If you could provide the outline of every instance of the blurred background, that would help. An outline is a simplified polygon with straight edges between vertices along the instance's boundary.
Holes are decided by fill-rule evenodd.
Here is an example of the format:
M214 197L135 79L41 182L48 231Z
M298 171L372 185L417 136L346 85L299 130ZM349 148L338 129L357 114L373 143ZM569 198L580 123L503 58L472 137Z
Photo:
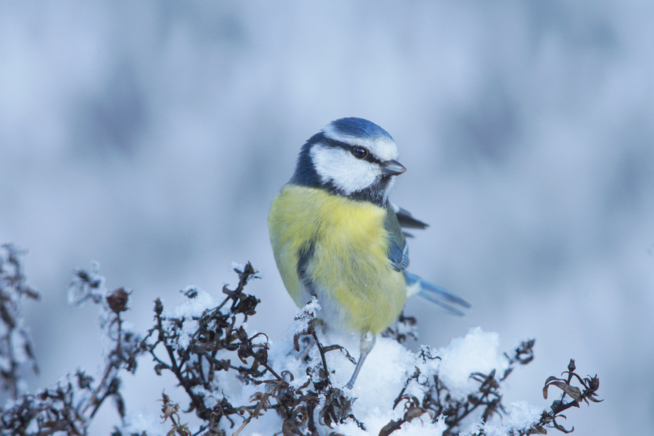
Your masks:
M416 301L408 302L406 312L419 318L420 342L439 347L476 326L501 334L503 350L510 351L523 339L536 338L535 361L513 373L507 381L506 403L520 399L546 407L540 391L547 376L559 374L574 357L580 374L600 375L602 404L569 411L566 426L574 425L576 435L647 434L654 424L654 36L654 3L605 1L430 1L230 2L109 0L93 2L0 2L0 243L12 242L30 251L24 261L29 282L42 293L42 302L24 305L42 374L29 380L31 389L47 386L79 366L94 372L102 362L96 308L66 306L66 290L74 269L99 260L110 290L123 285L134 290L126 318L142 332L151 326L153 301L159 295L168 308L181 301L179 290L192 283L218 295L224 282L237 282L229 263L251 261L265 276L248 288L263 301L249 326L282 340L296 310L277 273L268 239L267 214L271 199L291 176L300 145L330 121L345 116L365 117L383 127L396 139L407 172L399 178L390 199L432 225L411 241L412 271L464 297L474 306L464 318L448 317ZM174 394L172 379L155 377L146 356L135 377L124 376L127 409L158 413L161 389ZM108 403L92 426L93 434L107 434L119 417Z

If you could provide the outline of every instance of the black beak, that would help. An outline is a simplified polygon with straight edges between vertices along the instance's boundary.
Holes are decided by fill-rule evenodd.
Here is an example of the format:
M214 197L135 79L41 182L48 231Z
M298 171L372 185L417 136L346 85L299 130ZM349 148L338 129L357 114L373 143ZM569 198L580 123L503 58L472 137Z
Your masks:
M400 175L406 171L406 168L396 160L385 161L381 166L382 170L382 174L392 176Z

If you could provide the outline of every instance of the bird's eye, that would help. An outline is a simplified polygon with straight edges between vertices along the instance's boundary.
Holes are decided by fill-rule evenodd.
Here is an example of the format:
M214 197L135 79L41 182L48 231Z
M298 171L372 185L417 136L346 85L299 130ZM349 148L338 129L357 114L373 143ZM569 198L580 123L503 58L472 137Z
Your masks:
M352 153L356 158L361 159L365 158L368 154L368 149L367 151L364 147L356 146L352 148Z

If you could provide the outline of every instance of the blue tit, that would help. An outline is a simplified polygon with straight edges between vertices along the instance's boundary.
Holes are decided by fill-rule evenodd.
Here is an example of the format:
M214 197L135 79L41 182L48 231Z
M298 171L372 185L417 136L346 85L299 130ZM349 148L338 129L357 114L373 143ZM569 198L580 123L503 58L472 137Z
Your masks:
M301 149L293 176L273 201L269 216L270 238L276 262L286 288L298 307L304 306L315 294L321 306L319 316L330 329L361 334L360 355L353 375L346 387L352 388L365 359L375 343L375 338L398 318L408 297L417 294L457 314L463 313L454 306L469 307L469 303L405 271L409 264L408 247L402 227L423 229L426 224L412 217L410 213L389 203L388 196L396 177L407 170L397 161L398 151L393 138L378 125L360 118L342 118L331 123L308 140Z

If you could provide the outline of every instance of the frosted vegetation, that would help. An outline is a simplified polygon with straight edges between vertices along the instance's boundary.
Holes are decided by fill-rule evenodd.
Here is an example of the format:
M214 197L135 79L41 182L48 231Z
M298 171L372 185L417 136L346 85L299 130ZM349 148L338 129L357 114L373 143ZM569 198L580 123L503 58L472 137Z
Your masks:
M233 265L239 283L232 289L225 285L219 297L193 286L182 290L184 301L176 307L165 307L159 298L155 301L153 328L139 334L123 319L131 292L121 287L110 292L96 262L90 271L76 270L69 291L69 303L79 306L91 302L100 309L100 327L104 348L104 367L92 374L81 368L63 376L54 386L29 394L24 379L25 371L36 370L27 328L21 323L20 306L24 298L38 299L38 294L26 284L19 259L21 252L6 244L0 257L1 329L0 363L4 388L11 394L2 411L2 435L85 434L98 409L111 401L120 415L111 435L301 435L516 435L545 434L550 428L568 433L574 428L563 426L563 412L582 403L598 402L599 378L578 376L573 359L561 377L547 377L541 394L557 396L547 411L523 401L502 404L502 384L516 367L533 361L535 340L527 340L507 354L499 350L499 336L474 327L464 337L452 339L448 346L436 350L424 345L412 353L403 343L417 339L415 318L403 315L378 341L352 390L343 389L354 368L354 359L348 350L357 350L358 338L337 336L324 332L315 316L319 306L315 299L297 313L284 340L273 342L265 333L250 331L246 325L262 301L245 292L248 281L259 278L251 264ZM186 395L174 398L162 391L160 417L127 412L121 393L121 376L126 372L136 373L140 359L154 359L157 374L172 373ZM197 416L200 424L189 425L189 413Z

